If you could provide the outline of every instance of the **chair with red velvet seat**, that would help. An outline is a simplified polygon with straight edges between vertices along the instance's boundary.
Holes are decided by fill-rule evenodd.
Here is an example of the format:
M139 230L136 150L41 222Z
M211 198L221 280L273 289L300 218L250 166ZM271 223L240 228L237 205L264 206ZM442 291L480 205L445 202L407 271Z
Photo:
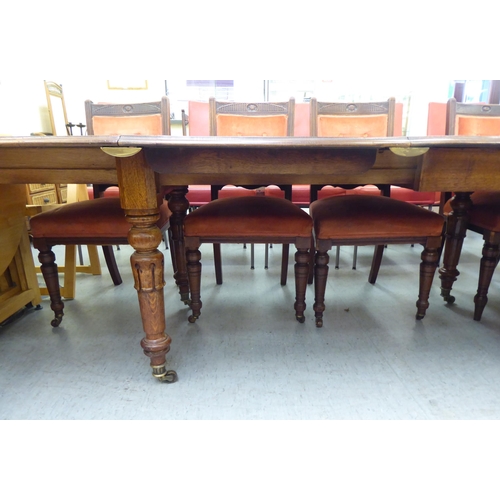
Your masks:
M64 307L60 294L57 265L52 247L56 245L116 245L128 243L127 237L131 225L126 219L118 197L106 197L63 205L51 211L41 213L32 217L30 221L34 248L38 250L41 269L50 297L51 307L55 314L52 326L57 327L62 321ZM159 212L160 216L157 225L163 232L168 226L171 213L166 202L159 201Z
M385 137L394 135L396 106L394 98L390 98L386 101L378 102L321 102L313 97L310 104L310 136L315 137ZM353 186L340 186L347 189L345 194L389 195L390 186L370 187L366 189L361 186L358 190L351 193ZM311 203L319 198L322 187L318 185L311 185ZM375 250L378 259L382 260L384 246L378 246ZM353 259L353 269L356 269L357 249L355 245ZM339 249L337 248L336 268L339 266Z
M417 304L417 319L423 318L428 307L428 299L432 282L437 265L442 238L444 219L438 214L420 207L387 197L367 196L341 196L327 198L313 202L310 207L310 214L313 219L316 255L314 268L315 298L314 308L317 327L323 326L323 313L325 309L325 294L328 272L329 251L333 246L354 245L371 245L382 246L386 244L421 243L424 247L420 269L420 286ZM374 284L377 278L380 262L375 254L369 279L370 283Z
M294 135L294 118L295 102L294 97L284 102L265 102L261 103L249 102L230 102L218 101L212 97L209 101L209 131L211 136L258 136L281 137ZM217 284L222 284L222 269L221 248L219 243L213 243L214 259ZM292 197L292 185L279 186L280 190L270 189L264 190L261 194L276 196L282 196L291 201ZM289 245L285 242L282 249L282 263L281 284L286 286ZM262 186L250 185L232 187L224 193L227 198L233 192L237 198L242 193L236 188L241 187L252 189L260 189ZM211 188L211 200L217 199L224 186L213 184ZM254 253L252 243L251 248L251 269L254 267L253 257ZM266 254L265 268L268 268L268 247L266 246Z
M470 218L467 224L467 229L483 235L484 242L480 266L477 292L474 298L474 320L480 321L488 300L487 295L494 272L500 257L500 192L483 191L473 193L470 198L472 202L472 206L469 211ZM459 103L452 97L447 103L446 134L451 135L484 136L500 136L500 105L494 104ZM450 252L452 261L458 264L462 246L455 241L447 242L445 244L445 252ZM453 303L455 298L450 294L454 277L449 284L442 278L442 296L449 303ZM454 197L444 205L444 214L448 217L452 214Z
M51 249L53 245L80 244L97 244L102 246L107 265L115 285L122 282L111 245L126 244L128 231L130 227L120 206L120 199L115 195L107 198L102 189L94 190L95 199L73 203L55 210L34 216L31 220L31 229L34 245L40 252L43 273L51 299L51 306L57 315L52 324L56 327L62 319L62 309L55 257ZM87 131L91 135L150 134L170 134L170 125L169 102L167 97L163 97L160 102L127 104L96 104L86 100ZM166 202L159 202L160 219L159 224L163 232L167 231L171 213ZM175 262L172 258L173 265L175 271Z

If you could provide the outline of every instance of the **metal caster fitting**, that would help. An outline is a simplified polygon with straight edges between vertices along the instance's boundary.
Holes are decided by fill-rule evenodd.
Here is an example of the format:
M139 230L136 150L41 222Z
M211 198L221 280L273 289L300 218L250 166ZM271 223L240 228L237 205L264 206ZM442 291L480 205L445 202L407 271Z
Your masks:
M152 373L155 378L159 381L165 383L173 383L178 381L177 373L173 370L166 370L165 365L166 364L162 364L164 365L152 366Z

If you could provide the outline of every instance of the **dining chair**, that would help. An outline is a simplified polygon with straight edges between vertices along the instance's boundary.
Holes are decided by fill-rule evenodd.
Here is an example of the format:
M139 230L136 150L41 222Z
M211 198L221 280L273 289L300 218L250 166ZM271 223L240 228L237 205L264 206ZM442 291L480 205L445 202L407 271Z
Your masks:
M218 101L212 97L209 101L209 132L211 136L260 136L281 137L294 135L294 122L295 98L282 102L265 102L261 103L249 102L232 102ZM219 243L214 243L213 247L216 284L223 284L222 269L221 247ZM286 286L289 251L289 243L284 243L282 250L282 261L281 284ZM288 200L292 201L292 185L281 185L279 192L266 190L265 194L275 196L283 196ZM216 200L224 185L211 184L211 200ZM225 192L225 197L230 196L230 190L238 197L245 193L237 191L238 185ZM251 269L254 269L254 247L251 242ZM255 185L244 185L250 195L252 190L262 187ZM268 244L266 245L264 269L268 269ZM250 242L241 242L245 244Z
M472 204L468 210L469 219L466 221L467 229L482 235L484 242L480 264L477 294L474 298L474 320L480 321L488 299L487 295L495 269L500 258L500 192L492 191L476 191L470 197ZM500 136L500 104L458 103L454 97L447 102L446 129L446 135L489 136ZM451 260L458 264L462 248L462 242L447 240L445 244L445 252L449 252ZM450 294L452 285L459 273L457 272L451 283L442 281L442 294L445 301L452 304L456 298ZM444 205L444 213L451 224L457 223L452 220L453 209L455 196Z
M376 102L322 102L313 97L310 102L310 136L315 137L385 137L394 135L396 102L394 98L390 98L386 101ZM339 188L345 188L344 192L334 193L328 193L330 187L322 185L311 185L310 198L311 203L325 196L334 196L351 194L372 195L378 196L382 195L389 196L391 187L387 185L377 186L359 187L348 185ZM356 270L357 262L357 246L354 247L352 268ZM382 259L384 247L379 245L375 250L378 259ZM336 268L339 268L340 260L340 247L336 249Z
M424 249L421 255L422 261L420 265L420 281L416 319L422 319L429 305L428 299L439 256L442 238L444 221L442 216L432 211L401 201L382 196L337 196L317 200L310 205L310 214L313 220L316 252L314 270L315 296L314 308L317 328L323 326L323 313L325 309L325 293L328 273L329 251L333 246L354 245L370 245L383 246L387 244L422 244ZM380 260L375 252L368 282L375 284L380 266Z
M33 246L39 253L38 258L41 264L41 269L50 298L51 309L55 312L55 316L51 323L53 327L57 327L62 322L64 305L61 299L56 258L52 247L58 245L113 245L128 244L128 232L132 226L126 219L124 211L120 205L120 199L116 197L104 197L95 199L63 205L49 212L43 212L32 217L30 221ZM168 203L159 197L159 219L156 224L163 232L168 225L171 213L168 207Z
M61 206L56 209L36 215L30 220L33 245L39 252L42 273L50 296L51 306L55 313L55 318L52 322L52 326L58 326L62 320L62 304L55 256L51 249L56 245L101 245L114 285L120 285L122 281L111 245L127 244L127 237L130 226L120 205L120 199L116 196L104 196L105 189L110 186L94 186L94 198ZM90 101L85 102L88 135L122 135L129 134L138 135L145 134L149 135L170 134L169 99L165 96L157 102L130 104L95 104ZM164 235L169 229L171 212L167 201L159 199L159 226ZM172 255L172 262L175 270L175 259ZM159 197L163 197L163 190Z
M184 221L184 238L186 250L187 269L190 288L192 313L189 317L189 322L195 322L201 312L201 253L199 249L202 243L214 243L215 262L220 261L220 243L283 244L281 284L286 285L289 245L294 243L297 249L295 256L295 279L296 297L294 306L296 319L300 322L304 322L305 296L310 267L310 253L312 238L312 220L306 212L291 202L291 186L279 186L288 194L286 198L280 189L267 191L262 186L238 186L226 187L220 185L212 187L214 200L188 214ZM247 103L219 102L210 98L210 134L222 136L282 136L293 135L293 119L294 99L284 102ZM224 191L233 190L233 196L225 197ZM221 275L217 282L222 283Z

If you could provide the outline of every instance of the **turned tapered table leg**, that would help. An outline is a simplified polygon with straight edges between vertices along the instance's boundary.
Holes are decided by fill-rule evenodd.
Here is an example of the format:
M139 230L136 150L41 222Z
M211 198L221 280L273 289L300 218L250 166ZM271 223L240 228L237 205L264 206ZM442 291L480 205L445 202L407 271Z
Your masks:
M471 192L461 192L456 194L451 203L452 212L447 219L445 244L444 249L443 263L439 271L441 282L441 295L446 302L453 303L455 299L451 294L452 285L460 273L457 269L458 264L463 243L465 237L470 216L469 213L472 203L470 197Z
M164 255L157 249L162 240L161 232L156 223L159 218L158 193L155 174L148 165L143 152L138 148L105 148L105 153L115 156L120 190L120 200L128 221L132 224L128 237L128 241L135 251L131 257L131 265L138 297L145 338L140 342L145 354L149 357L153 376L163 382L171 383L178 379L175 371L166 369L166 355L170 349L171 338L165 332L164 283Z

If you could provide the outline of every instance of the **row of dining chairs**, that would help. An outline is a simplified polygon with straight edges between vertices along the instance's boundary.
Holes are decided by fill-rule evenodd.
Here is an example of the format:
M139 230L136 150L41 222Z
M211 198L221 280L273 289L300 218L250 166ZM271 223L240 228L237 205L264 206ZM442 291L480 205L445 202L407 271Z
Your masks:
M248 196L216 199L186 215L183 224L183 240L186 249L185 260L190 289L191 323L201 314L201 255L199 248L203 242L220 243L230 242L294 244L297 249L295 256L295 317L300 322L304 321L306 287L314 268L315 297L314 308L317 327L323 325L324 298L328 271L328 253L332 246L349 245L377 245L369 280L375 284L385 244L419 243L424 246L420 271L420 284L416 318L423 318L428 307L428 297L439 256L443 230L443 217L435 212L386 196L332 196L314 200L309 207L309 214L294 205L290 197L268 196L250 185ZM51 247L57 244L110 244L111 234L122 242L128 230L118 198L98 198L37 215L30 220L34 246L39 250L42 269L55 315L53 326L57 326L62 319L63 304L58 293L57 269ZM290 135L293 100L284 103L221 103L210 99L210 120L212 133L219 135ZM316 116L316 133L349 136L382 136L390 130L392 100L382 103L319 103L312 99L310 116ZM109 126L105 133L123 134L120 120L133 117L137 104L115 105L113 113L101 104L102 115L87 115L92 124L102 122ZM484 120L492 118L485 109L461 107L453 99L448 102L450 117L453 113L458 124L464 115L470 119ZM168 99L164 96L159 106L141 110L148 122L165 120L164 110L168 108ZM159 203L161 230L167 225L170 213L167 204ZM495 248L488 252L489 265L500 252L496 235L487 241ZM137 124L134 133L141 133L146 129ZM483 291L479 302L485 303ZM474 219L476 227L480 227L480 221ZM72 233L63 230L72 226ZM491 203L485 211L493 210ZM496 225L490 231L498 231ZM115 234L120 226L120 235Z

